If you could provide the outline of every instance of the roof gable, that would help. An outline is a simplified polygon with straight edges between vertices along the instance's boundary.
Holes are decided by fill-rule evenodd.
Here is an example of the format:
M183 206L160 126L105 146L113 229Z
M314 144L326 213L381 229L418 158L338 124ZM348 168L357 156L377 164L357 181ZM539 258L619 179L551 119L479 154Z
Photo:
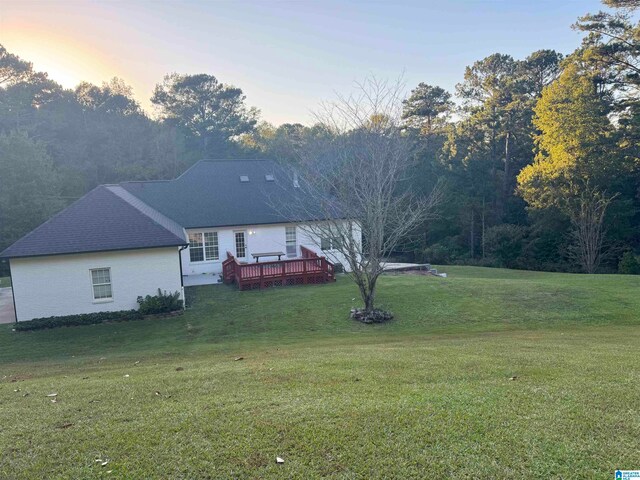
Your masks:
M156 221L136 207L104 186L99 186L44 223L3 251L0 256L10 258L105 251L185 245L185 240Z

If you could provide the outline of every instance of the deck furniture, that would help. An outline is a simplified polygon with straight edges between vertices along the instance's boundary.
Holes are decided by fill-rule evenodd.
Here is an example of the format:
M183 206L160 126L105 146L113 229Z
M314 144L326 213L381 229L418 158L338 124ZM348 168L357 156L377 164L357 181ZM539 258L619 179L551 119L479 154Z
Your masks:
M251 256L255 259L257 264L259 261L260 257L273 257L277 256L278 257L278 261L280 261L282 256L286 255L285 254L284 252L268 252L264 253L252 253Z

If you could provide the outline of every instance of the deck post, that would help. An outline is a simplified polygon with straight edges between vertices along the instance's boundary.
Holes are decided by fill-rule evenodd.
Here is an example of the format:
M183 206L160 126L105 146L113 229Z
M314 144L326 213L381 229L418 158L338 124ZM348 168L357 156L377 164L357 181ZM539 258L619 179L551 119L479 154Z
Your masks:
M303 261L303 284L307 284L308 283L307 272L307 261L305 258Z

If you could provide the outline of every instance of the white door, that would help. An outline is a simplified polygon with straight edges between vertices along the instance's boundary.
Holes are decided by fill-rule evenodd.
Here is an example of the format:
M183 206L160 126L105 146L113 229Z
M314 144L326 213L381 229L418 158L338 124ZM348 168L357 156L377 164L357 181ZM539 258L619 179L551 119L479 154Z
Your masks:
M234 231L235 244L235 248L236 258L241 259L246 258L247 252L246 235L245 231Z
M285 229L286 251L287 258L293 258L297 257L297 243L296 228L295 226L291 227L287 226Z

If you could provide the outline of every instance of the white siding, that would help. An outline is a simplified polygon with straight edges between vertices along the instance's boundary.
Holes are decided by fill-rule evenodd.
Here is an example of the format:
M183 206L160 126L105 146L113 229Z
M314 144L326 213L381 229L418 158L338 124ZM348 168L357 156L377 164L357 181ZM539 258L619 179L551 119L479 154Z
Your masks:
M313 227L308 228L302 227L298 227L298 239L299 245L302 245L318 254L318 255L326 257L329 261L335 264L338 263L342 264L345 270L349 271L350 267L344 256L339 252L335 250L322 250L320 246L322 242L318 236L313 234ZM354 229L353 233L358 242L362 242L361 231L357 225L354 225Z
M286 227L295 224L275 224L271 225L245 226L201 229L188 229L186 233L213 231L218 232L219 259L215 261L195 262L190 262L189 250L185 249L182 253L183 275L222 274L222 263L226 258L226 251L236 255L234 231L244 231L247 247L247 254L243 261L250 262L254 261L251 254L255 253L276 252L281 252L285 253L282 259L286 259ZM300 246L305 246L319 255L324 256L333 263L341 263L348 269L347 261L335 251L321 251L320 246L320 240L312 237L304 227L297 226L297 255L300 256ZM259 261L277 260L277 257L264 257ZM355 234L360 237L359 229Z
M11 259L11 271L18 321L30 320L34 318L104 311L128 310L138 308L136 297L156 294L158 287L169 292L181 291L180 267L178 259L178 247L94 253ZM90 269L108 267L111 271L111 280L113 296L112 301L94 301Z

